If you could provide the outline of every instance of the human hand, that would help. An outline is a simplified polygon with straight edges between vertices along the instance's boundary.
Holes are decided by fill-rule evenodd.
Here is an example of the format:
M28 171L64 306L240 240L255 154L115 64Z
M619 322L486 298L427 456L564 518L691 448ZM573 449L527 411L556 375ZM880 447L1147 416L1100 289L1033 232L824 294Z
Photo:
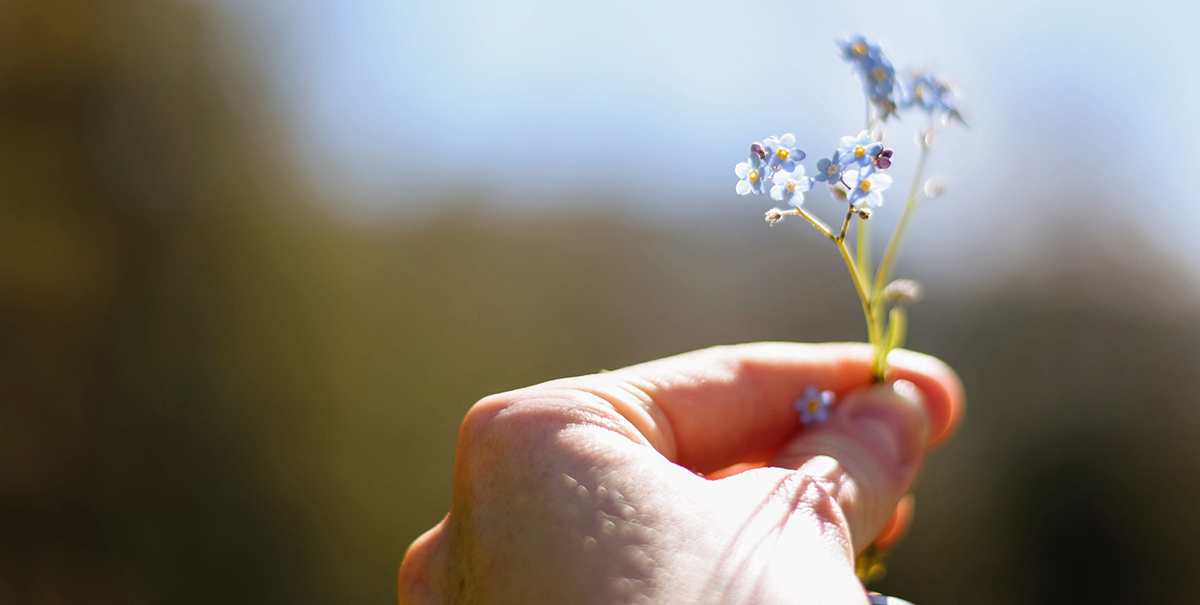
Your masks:
M948 436L964 411L961 385L953 371L936 359L907 351L893 351L888 384L871 385L871 349L865 345L760 343L707 349L600 374L559 380L484 398L468 412L457 439L452 506L448 517L413 543L400 567L400 603L760 603L867 604L863 588L854 573L854 555L884 531L893 535L905 520L894 513L916 475L927 447ZM809 384L839 395L826 423L801 427L792 405Z

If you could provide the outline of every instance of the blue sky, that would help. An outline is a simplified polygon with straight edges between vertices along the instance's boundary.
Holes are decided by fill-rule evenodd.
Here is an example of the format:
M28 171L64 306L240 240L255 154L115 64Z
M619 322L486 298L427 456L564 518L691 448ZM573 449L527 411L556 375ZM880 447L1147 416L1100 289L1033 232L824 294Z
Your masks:
M881 42L898 67L924 67L946 75L961 89L973 129L942 136L933 164L936 172L949 174L955 213L931 213L930 228L948 234L965 221L991 233L1015 214L1055 215L1085 210L1099 198L1123 199L1128 208L1113 208L1149 230L1168 212L1188 236L1175 241L1200 241L1200 204L1189 176L1200 155L1196 109L1200 80L1192 49L1200 10L1193 2L1062 1L1011 0L1005 2L840 0L825 2L664 2L292 0L264 0L253 5L211 0L226 9L258 58L293 138L296 160L335 208L350 215L378 212L417 216L450 198L470 197L499 211L524 212L618 202L612 210L654 220L684 211L702 213L721 205L743 204L757 219L769 200L756 203L734 196L733 165L744 158L749 141L794 131L812 160L829 153L839 136L859 131L863 119L861 92L833 43L857 31ZM911 125L902 123L892 132L901 186L915 154Z

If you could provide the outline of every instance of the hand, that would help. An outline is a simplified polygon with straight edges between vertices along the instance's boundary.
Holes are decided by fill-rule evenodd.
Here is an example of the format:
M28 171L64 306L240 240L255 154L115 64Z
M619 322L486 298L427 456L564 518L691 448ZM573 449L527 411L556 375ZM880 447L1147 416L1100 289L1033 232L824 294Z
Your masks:
M870 350L866 345L761 343L707 349L600 374L559 380L485 398L469 411L458 435L452 506L447 518L412 544L400 568L400 603L797 603L866 605L865 591L853 572L854 555L884 530L893 535L905 520L893 514L916 475L928 445L947 437L964 408L961 385L953 371L936 359L904 350L891 353L890 383L871 385ZM839 394L826 423L802 427L792 404L810 384Z

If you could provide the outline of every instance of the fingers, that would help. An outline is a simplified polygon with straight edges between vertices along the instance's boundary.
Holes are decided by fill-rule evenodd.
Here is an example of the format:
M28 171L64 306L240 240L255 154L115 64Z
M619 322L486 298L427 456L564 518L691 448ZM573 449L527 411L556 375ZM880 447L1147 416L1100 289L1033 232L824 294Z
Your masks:
M894 548L907 534L911 526L915 508L915 499L911 493L901 499L888 522L874 540L877 546L885 551Z
M825 423L808 427L783 447L771 462L771 466L795 469L828 485L831 496L839 505L855 549L859 551L885 530L896 513L899 504L915 478L926 448L928 429L928 418L918 392L911 383L900 381L894 384L882 384L856 392L836 407ZM901 516L889 537L899 538Z
M799 430L799 423L792 405L809 384L836 392L841 398L872 383L870 346L862 344L824 344L759 343L706 349L639 365L592 377L609 385L598 389L626 394L617 405L659 451L681 465L706 473L747 461L765 461ZM947 437L961 417L964 403L961 385L955 373L936 358L901 350L891 353L889 378L911 381L923 395L930 444Z

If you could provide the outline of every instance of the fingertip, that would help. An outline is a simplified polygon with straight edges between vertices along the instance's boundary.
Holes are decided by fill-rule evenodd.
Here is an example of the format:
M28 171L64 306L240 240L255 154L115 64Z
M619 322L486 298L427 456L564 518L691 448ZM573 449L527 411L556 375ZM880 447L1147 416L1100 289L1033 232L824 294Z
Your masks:
M961 422L965 411L965 395L962 382L957 373L944 362L932 356L908 350L897 349L891 352L888 360L891 367L887 378L895 380L907 380L915 385L921 392L924 398L929 420L929 447L935 446L950 436Z
M899 501L891 517L879 534L875 541L876 546L884 550L889 550L893 548L906 536L911 525L915 510L915 499L912 494L908 494Z

